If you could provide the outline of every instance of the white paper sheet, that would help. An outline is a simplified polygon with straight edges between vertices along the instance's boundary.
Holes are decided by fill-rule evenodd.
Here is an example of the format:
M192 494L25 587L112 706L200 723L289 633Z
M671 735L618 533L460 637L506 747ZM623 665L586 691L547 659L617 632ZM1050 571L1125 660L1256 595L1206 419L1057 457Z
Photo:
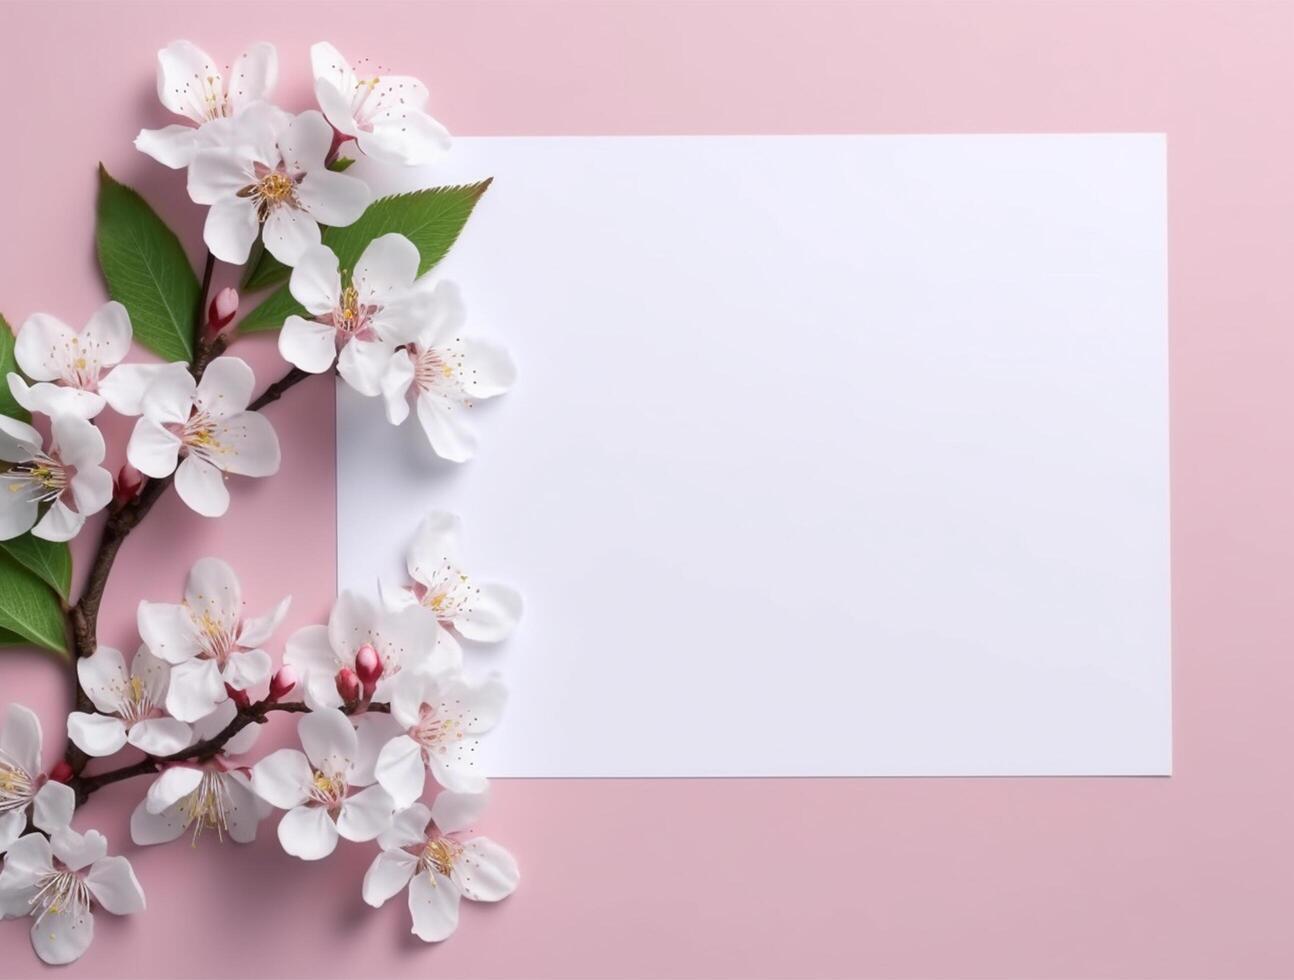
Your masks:
M339 394L339 585L371 591L378 575L398 576L405 543L426 510L443 507L464 517L468 566L479 577L515 583L528 599L521 633L502 650L467 645L471 670L500 669L514 691L504 724L482 743L484 770L495 776L574 776L1167 774L1171 767L1165 145L1162 135L896 136L459 139L447 165L408 177L407 187L496 177L442 272L462 284L473 330L507 344L520 366L519 384L507 397L474 408L482 451L463 467L435 461L413 419L400 430L386 425L379 401Z

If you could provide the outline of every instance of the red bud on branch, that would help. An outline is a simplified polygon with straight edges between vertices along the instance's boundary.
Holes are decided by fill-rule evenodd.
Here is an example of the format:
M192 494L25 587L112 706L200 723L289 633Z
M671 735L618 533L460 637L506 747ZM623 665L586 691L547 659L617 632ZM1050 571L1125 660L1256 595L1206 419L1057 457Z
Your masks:
M371 698L375 690L378 681L383 673L383 667L378 653L371 644L364 644L356 654L356 673L362 685L365 698Z
M343 701L349 705L358 701L361 693L361 683L355 672L349 668L343 667L337 672L335 680L337 690Z
M209 338L213 339L232 322L238 311L240 298L238 292L231 287L226 287L217 293L211 301L208 308L206 329Z
M250 698L246 691L235 689L226 683L225 688L228 695L235 703L240 710L250 707Z
M113 500L119 506L128 503L136 497L142 488L145 477L131 464L127 463L121 467L113 484Z
M70 765L64 760L59 760L50 772L50 778L55 781L61 783L67 783L72 779L74 774Z
M268 696L269 701L278 701L292 691L298 683L298 677L291 667L283 666L275 673L271 679Z

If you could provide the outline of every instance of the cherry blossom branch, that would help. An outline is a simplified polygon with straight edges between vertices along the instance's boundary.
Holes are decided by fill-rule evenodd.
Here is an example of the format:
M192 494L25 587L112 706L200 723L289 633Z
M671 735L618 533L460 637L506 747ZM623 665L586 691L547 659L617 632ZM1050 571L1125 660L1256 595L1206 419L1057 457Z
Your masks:
M142 775L154 774L160 766L170 763L208 759L219 752L226 743L250 724L265 724L271 712L304 713L311 710L304 702L277 702L266 699L239 709L231 721L217 734L174 753L164 756L148 756L138 762L90 776L76 775L68 783L77 796L77 804L81 805L95 791L108 785ZM389 705L353 703L344 706L341 710L349 716L365 711L389 713Z

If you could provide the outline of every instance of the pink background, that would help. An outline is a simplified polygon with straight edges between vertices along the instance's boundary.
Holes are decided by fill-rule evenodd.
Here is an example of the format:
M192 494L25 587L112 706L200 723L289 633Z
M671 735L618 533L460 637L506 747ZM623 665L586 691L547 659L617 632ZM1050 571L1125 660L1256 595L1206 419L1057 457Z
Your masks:
M151 903L143 918L100 917L93 949L68 975L142 977L207 975L548 976L1228 977L1294 975L1294 844L1294 607L1289 598L1294 545L1291 309L1294 305L1294 4L882 3L69 4L2 5L0 308L14 323L41 309L79 324L104 297L90 251L96 160L143 191L197 248L199 213L184 198L181 178L132 151L135 130L168 122L153 93L153 53L162 42L190 36L226 64L252 39L277 42L284 66L283 100L304 109L308 43L321 39L429 81L438 115L458 134L1165 131L1169 134L1176 773L1171 779L499 781L485 828L521 857L523 888L499 908L467 908L458 934L442 947L424 948L409 936L401 902L371 913L358 897L369 848L347 845L330 861L308 865L282 855L268 822L256 846L130 846L126 816L144 787L127 783L100 794L83 815L134 861ZM279 478L238 483L228 520L207 523L168 499L128 544L107 601L102 640L132 647L134 602L176 596L191 560L218 553L240 569L253 612L292 591L291 628L324 615L334 587L331 387L319 380L269 410L286 444ZM0 660L0 702L18 696L55 724L67 695L60 667L44 657L6 652ZM22 925L0 924L0 974L37 973ZM239 343L264 380L282 370L271 342Z

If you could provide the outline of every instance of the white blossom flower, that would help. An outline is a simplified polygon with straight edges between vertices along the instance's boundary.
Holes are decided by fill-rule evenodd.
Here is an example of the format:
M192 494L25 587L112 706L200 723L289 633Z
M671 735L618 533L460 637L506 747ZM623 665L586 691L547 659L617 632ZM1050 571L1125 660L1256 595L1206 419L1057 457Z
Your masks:
M393 424L403 424L409 413L409 400L416 402L418 419L434 451L442 458L460 463L475 453L476 441L464 418L474 399L488 398L507 392L515 379L515 368L507 352L493 344L463 337L465 315L459 291L453 284L442 280L433 291L431 312L416 335L391 357L381 383L388 419Z
M118 856L108 857L105 837L92 830L83 835L66 826L55 830L48 839L37 832L23 836L8 850L0 877L0 910L5 918L32 916L31 939L36 954L49 965L63 965L77 960L89 946L93 936L93 909L97 906L115 915L131 914L145 909L145 897L128 859Z
M483 902L496 902L509 896L519 884L520 873L512 854L487 837L464 837L463 833L480 817L486 802L485 794L461 794L442 790L429 809L419 802L397 815L391 828L378 838L382 851L372 862L363 880L362 893L365 903L378 908L408 885L408 903L412 919L412 932L425 942L439 942L449 937L457 926L460 897Z
M99 713L70 712L67 723L68 734L74 744L88 755L96 757L108 756L118 751L128 743L150 755L163 756L176 752L189 744L193 734L188 724L165 715L164 708L170 681L171 665L152 654L146 646L139 646L128 671L121 651L101 645L90 657L77 660L77 672L80 685Z
M161 478L175 472L175 487L182 500L197 513L210 517L221 516L227 509L230 497L222 474L226 472L255 477L273 476L281 465L278 439L268 420L258 412L247 411L255 382L251 369L242 359L225 356L212 360L197 383L187 371L159 371L145 390L140 401L142 416L137 422L126 450L130 463L147 476Z
M428 768L442 787L459 792L477 792L485 788L486 779L474 770L478 737L499 722L506 699L506 688L494 674L476 686L468 682L457 669L438 672L404 671L392 679L390 687L391 716L404 732L389 740L380 751L376 765L377 781L390 793L398 808L406 808L422 795Z
M35 536L53 541L67 541L79 532L87 517L105 508L112 499L112 475L100 465L106 452L102 433L91 423L75 415L63 415L52 420L50 448L46 452L40 433L31 425L0 415L0 461L11 464L0 476L0 540L9 540L31 529ZM39 515L41 506L48 504L43 515Z
M318 102L328 120L339 133L354 140L362 152L383 162L410 165L421 165L435 161L450 147L448 131L427 113L428 91L419 80L406 76L370 74L360 77L338 50L330 44L322 42L311 46L311 58Z
M403 670L438 670L458 666L462 660L457 645L447 645L434 613L418 605L392 612L381 612L373 602L350 591L344 591L337 599L326 626L315 625L303 627L288 638L283 659L284 664L294 669L302 680L305 702L313 708L337 708L343 704L334 679L343 667L355 671L357 654L364 645L371 645L378 654L382 670L372 699L383 703L388 699L391 680Z
M502 584L474 581L465 571L461 558L462 524L458 517L446 512L436 511L428 515L420 525L407 554L407 570L414 583L406 587L381 586L387 608L399 609L411 604L421 604L435 613L441 625L472 641L492 643L508 639L519 621L523 606L522 596L515 590Z
M98 415L106 403L119 411L128 406L141 374L156 369L155 365L127 365L115 367L130 350L132 329L128 313L122 304L111 300L96 311L79 333L54 316L43 313L33 314L24 322L15 339L14 356L20 370L36 383L29 385L21 375L10 371L6 381L15 400L26 409L53 417L64 414L72 414L88 419Z
M141 601L137 612L137 626L144 643L158 657L172 665L165 710L181 721L196 722L212 712L227 696L226 685L241 692L269 680L272 669L271 657L262 647L287 614L291 596L283 598L269 614L243 619L241 586L233 569L221 559L209 557L197 561L186 578L184 602L177 604Z
M344 285L336 254L322 244L306 250L292 272L289 285L293 297L312 315L311 321L296 315L287 318L279 334L279 350L286 360L305 372L321 373L331 368L335 360L343 380L364 396L379 395L382 375L397 343L412 338L433 309L429 292L415 288L420 259L417 247L403 235L393 233L377 237L367 246Z
M246 262L259 231L267 250L281 262L294 266L304 251L321 240L319 225L346 226L358 219L374 198L368 186L357 177L328 170L325 162L332 145L332 129L320 113L311 109L281 124L269 112L247 112L236 145L199 149L188 170L188 190L194 202L210 206L204 230L205 244L218 259L238 265Z
M230 738L217 753L200 761L179 763L165 767L131 815L131 839L141 846L173 841L191 829L194 843L206 830L214 831L219 841L227 837L238 843L248 843L255 839L259 822L269 813L269 807L253 792L247 769L237 758L249 751L259 735L260 725L251 722ZM215 737L235 718L238 709L232 700L226 700L211 714L194 725L194 737L198 742Z
M32 821L40 829L50 832L69 823L75 806L75 794L69 786L48 779L41 771L42 734L38 717L24 706L12 704L8 707L0 734L0 854L4 853L25 831L30 808Z
M236 60L227 80L208 54L190 42L181 40L159 50L157 84L159 99L168 110L183 117L194 125L173 124L158 130L141 130L135 141L137 148L166 166L177 169L189 166L196 152L205 146L220 145L227 134L225 122L250 106L268 98L276 84L278 71L277 53L273 45L263 42L254 44Z
M306 713L298 723L298 734L305 752L281 748L252 767L252 786L256 793L271 805L287 811L277 828L280 841L286 853L307 860L323 859L334 850L339 836L354 841L372 840L389 827L394 809L390 795L376 784L373 771L378 745L377 739L362 736L340 710L330 708Z

